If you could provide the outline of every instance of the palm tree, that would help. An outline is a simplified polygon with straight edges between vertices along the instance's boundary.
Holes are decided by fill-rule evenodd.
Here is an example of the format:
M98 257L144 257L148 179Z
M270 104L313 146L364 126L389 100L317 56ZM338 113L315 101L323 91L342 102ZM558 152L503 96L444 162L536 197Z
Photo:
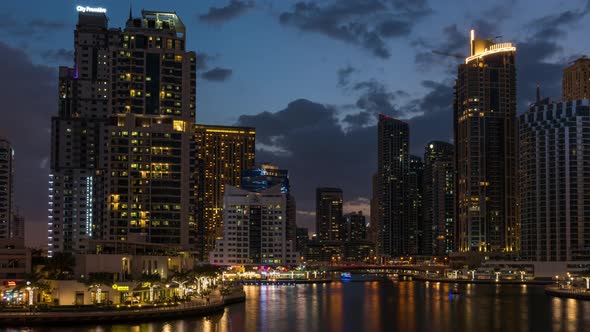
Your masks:
M36 289L39 292L47 292L51 291L50 285L45 281L41 275L37 274L29 274L24 276L24 280L20 282L16 285L15 290L27 290L28 292L29 301L28 304L30 305L34 304L34 294Z
M97 272L95 273L90 273L87 277L80 280L82 282L91 289L96 289L97 293L96 300L97 304L101 304L101 296L102 290L101 286L106 286L106 288L110 288L114 284L113 275L112 273L102 272ZM107 297L107 303L111 302Z

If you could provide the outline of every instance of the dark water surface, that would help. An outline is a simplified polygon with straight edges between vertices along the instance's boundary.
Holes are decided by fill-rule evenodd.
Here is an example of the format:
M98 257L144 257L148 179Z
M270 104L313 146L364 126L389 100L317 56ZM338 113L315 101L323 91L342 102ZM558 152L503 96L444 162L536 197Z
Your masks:
M553 298L545 295L542 286L508 285L458 285L461 294L450 296L449 291L453 284L381 281L377 282L355 282L343 283L337 282L327 285L305 285L274 287L266 287L246 286L247 302L227 307L223 314L208 317L162 322L150 322L126 325L19 329L9 329L0 327L0 331L57 331L70 332L93 331L116 332L120 331L149 332L198 331L442 331L590 331L590 302L568 299Z

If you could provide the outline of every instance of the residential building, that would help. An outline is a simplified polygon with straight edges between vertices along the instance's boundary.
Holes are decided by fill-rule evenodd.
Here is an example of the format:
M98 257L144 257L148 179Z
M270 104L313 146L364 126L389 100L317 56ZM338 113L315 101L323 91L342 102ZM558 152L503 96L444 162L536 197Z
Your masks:
M74 36L74 67L60 67L58 115L52 118L52 145L50 187L49 255L55 252L81 253L129 242L152 244L161 244L189 251L195 246L195 203L194 184L195 162L194 125L196 98L196 53L186 50L186 29L176 13L141 10L141 17L129 16L124 29L109 28L105 13L80 12ZM104 244L97 244L98 248L91 248L89 240L105 240Z
M414 250L415 241L409 238L414 234L409 224L408 200L409 198L408 177L410 160L409 155L409 128L408 123L380 114L378 124L378 199L379 211L378 222L379 226L378 235L378 247L379 257L390 258L407 254Z
M295 198L291 193L291 189L289 181L289 175L288 170L279 168L280 167L267 163L263 163L254 168L243 170L240 187L245 190L259 192L270 188L276 185L281 185L281 192L287 194L287 239L295 243L297 238L296 233L296 202Z
M309 239L308 228L298 227L297 226L296 233L296 238L295 245L296 251L302 255L305 255L307 249L307 245L309 241Z
M243 171L254 167L255 159L255 129L248 127L216 126L207 125L197 125L195 131L197 150L196 154L198 171L196 176L197 212L196 217L198 228L198 255L201 260L208 260L208 253L215 247L215 240L221 238L223 234L223 202L226 185L240 187Z
M454 152L454 146L449 143L438 141L431 141L425 146L424 161L424 181L423 210L423 229L422 240L423 254L428 255L444 256L453 251L454 243L454 181L455 175Z
M10 142L4 137L0 136L0 239L5 239L12 238L14 230L13 225L15 213L14 208L14 200L13 196L14 192L14 151Z
M223 237L216 241L215 249L209 253L209 263L217 265L295 265L299 263L299 254L295 250L295 243L287 240L287 229L286 214L287 195L281 192L281 186L277 185L269 189L258 192L247 191L230 185L226 185L223 204L223 216L224 222Z
M346 232L346 242L365 241L367 238L367 229L366 218L361 211L349 213L344 215L344 220Z
M518 235L517 159L516 86L516 48L512 43L506 42L497 43L490 39L475 38L475 32L471 30L470 56L465 59L465 63L459 65L455 88L454 121L455 160L457 175L455 182L457 226L456 247L458 251L501 252L508 254L517 252L519 248Z
M521 225L521 259L535 261L590 261L590 219L590 200L585 193L590 185L590 167L587 162L590 158L590 104L588 99L556 102L539 101L531 106L527 112L519 116L519 130L520 140L519 177Z
M346 237L343 216L343 191L339 188L332 188L324 187L316 189L316 228L317 238L319 242L328 241L343 241Z
M590 99L590 59L584 56L579 58L569 65L564 71L563 79L562 80L563 100L570 101L582 99Z
M408 199L407 203L408 219L406 235L407 250L406 253L414 255L422 252L420 246L423 233L423 210L422 206L423 192L423 177L424 165L421 157L413 155L410 155L409 166L407 178L408 182Z

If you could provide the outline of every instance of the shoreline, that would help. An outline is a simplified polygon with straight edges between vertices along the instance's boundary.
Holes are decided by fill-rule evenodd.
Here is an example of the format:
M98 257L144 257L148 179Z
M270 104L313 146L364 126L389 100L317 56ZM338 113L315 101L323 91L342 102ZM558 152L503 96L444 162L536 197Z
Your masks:
M138 322L147 320L152 321L181 318L196 318L216 314L223 313L226 306L237 303L245 302L245 293L242 291L237 294L228 295L223 298L208 305L204 305L199 303L185 303L169 307L151 307L147 306L130 308L108 308L108 310L100 310L79 312L75 311L61 312L45 312L41 311L33 312L0 312L0 326L11 327L35 326L44 325L61 326L124 323Z
M302 280L294 279L272 280L246 280L240 281L240 284L247 286L284 286L300 284L321 284L330 283L334 280L326 278L324 279L300 279Z
M553 297L573 299L580 300L590 301L590 290L589 292L572 289L560 289L554 286L550 287L546 287L545 290L546 295L553 296Z
M454 279L432 278L416 276L412 276L411 280L421 281L436 282L449 283L472 284L489 284L512 285L548 285L554 283L554 281L536 280L502 280L496 281L493 279ZM404 281L404 279L400 279L397 281Z

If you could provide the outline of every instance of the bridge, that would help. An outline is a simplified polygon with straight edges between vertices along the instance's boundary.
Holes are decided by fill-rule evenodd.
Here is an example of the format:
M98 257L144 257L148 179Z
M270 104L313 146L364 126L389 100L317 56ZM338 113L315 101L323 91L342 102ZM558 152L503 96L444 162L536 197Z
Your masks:
M437 272L443 273L444 270L449 269L449 265L437 264L396 264L386 265L364 264L359 265L353 264L348 265L346 264L339 264L337 265L306 265L310 268L318 268L325 271L342 272L356 272L363 273L361 272L372 273L390 273L423 272Z

